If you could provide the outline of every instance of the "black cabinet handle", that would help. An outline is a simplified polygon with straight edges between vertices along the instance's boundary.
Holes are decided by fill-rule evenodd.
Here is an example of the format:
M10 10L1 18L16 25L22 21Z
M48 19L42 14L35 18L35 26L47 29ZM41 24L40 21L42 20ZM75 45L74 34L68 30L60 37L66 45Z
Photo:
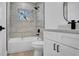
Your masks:
M59 45L57 45L57 52L61 52L59 50Z
M56 50L56 44L54 42L54 50Z
M1 31L6 28L3 28L5 27L0 26L0 31Z

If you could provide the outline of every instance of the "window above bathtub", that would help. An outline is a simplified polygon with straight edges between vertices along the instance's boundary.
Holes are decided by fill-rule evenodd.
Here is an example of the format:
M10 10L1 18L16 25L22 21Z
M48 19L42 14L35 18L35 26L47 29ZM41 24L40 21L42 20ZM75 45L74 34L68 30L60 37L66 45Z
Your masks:
M21 21L27 21L27 20L30 15L30 11L28 9L24 9L20 8L19 10L18 8L18 20Z

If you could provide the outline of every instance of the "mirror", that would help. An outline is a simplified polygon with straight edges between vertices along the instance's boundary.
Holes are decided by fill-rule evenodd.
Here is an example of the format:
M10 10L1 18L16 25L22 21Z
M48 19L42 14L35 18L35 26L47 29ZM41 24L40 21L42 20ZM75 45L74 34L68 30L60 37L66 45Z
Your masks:
M76 22L79 21L79 2L64 2L63 5L63 11L64 9L63 13L64 19L69 22L71 22L71 20L75 20Z

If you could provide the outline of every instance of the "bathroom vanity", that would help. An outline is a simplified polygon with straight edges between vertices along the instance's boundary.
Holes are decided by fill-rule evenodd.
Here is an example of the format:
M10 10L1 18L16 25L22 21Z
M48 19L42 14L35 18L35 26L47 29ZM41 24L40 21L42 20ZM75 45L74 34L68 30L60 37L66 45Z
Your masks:
M79 32L75 31L75 34L74 31L71 30L71 32L66 32L69 30L62 30L64 31L57 29L54 30L47 30L43 33L45 34L44 37L44 55L47 56L75 56L79 55Z
M68 23L69 20L71 22L73 20L78 21L79 17L78 19L79 12L78 14L79 7L79 3L71 3L67 2L65 6L63 2L52 2L50 3L46 2L45 5L45 24L44 39L44 56L77 56L78 55L79 57L79 23L76 24L76 28L75 29L71 28L71 24ZM69 9L64 9L64 8L68 8ZM66 18L68 19L65 19Z

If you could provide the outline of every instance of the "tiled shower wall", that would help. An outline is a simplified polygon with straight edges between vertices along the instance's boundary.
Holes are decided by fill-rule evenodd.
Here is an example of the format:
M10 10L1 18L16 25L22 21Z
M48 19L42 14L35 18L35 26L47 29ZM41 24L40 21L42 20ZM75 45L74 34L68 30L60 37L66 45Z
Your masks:
M33 6L34 8L34 4L30 3L20 2L16 2L14 3L10 3L10 33L9 33L11 38L16 37L23 37L35 35L36 30L35 23L35 14ZM29 10L31 14L26 21L20 21L18 17L18 9L28 9Z
M41 30L40 36L42 39L43 35L43 30L44 26L42 25L44 25L43 21L44 23L43 14L43 4L42 3L38 3L38 4L40 7L38 12L37 13L34 9L35 4L34 3L26 2L28 3L24 2L19 3L21 2L16 2L14 3L10 3L10 28L9 26L10 30L9 33L10 37L9 35L10 38L21 37L33 36L36 35L37 29L40 28ZM28 17L27 21L19 21L17 15L17 11L19 8L23 8L27 9L31 12L31 16L29 17Z

